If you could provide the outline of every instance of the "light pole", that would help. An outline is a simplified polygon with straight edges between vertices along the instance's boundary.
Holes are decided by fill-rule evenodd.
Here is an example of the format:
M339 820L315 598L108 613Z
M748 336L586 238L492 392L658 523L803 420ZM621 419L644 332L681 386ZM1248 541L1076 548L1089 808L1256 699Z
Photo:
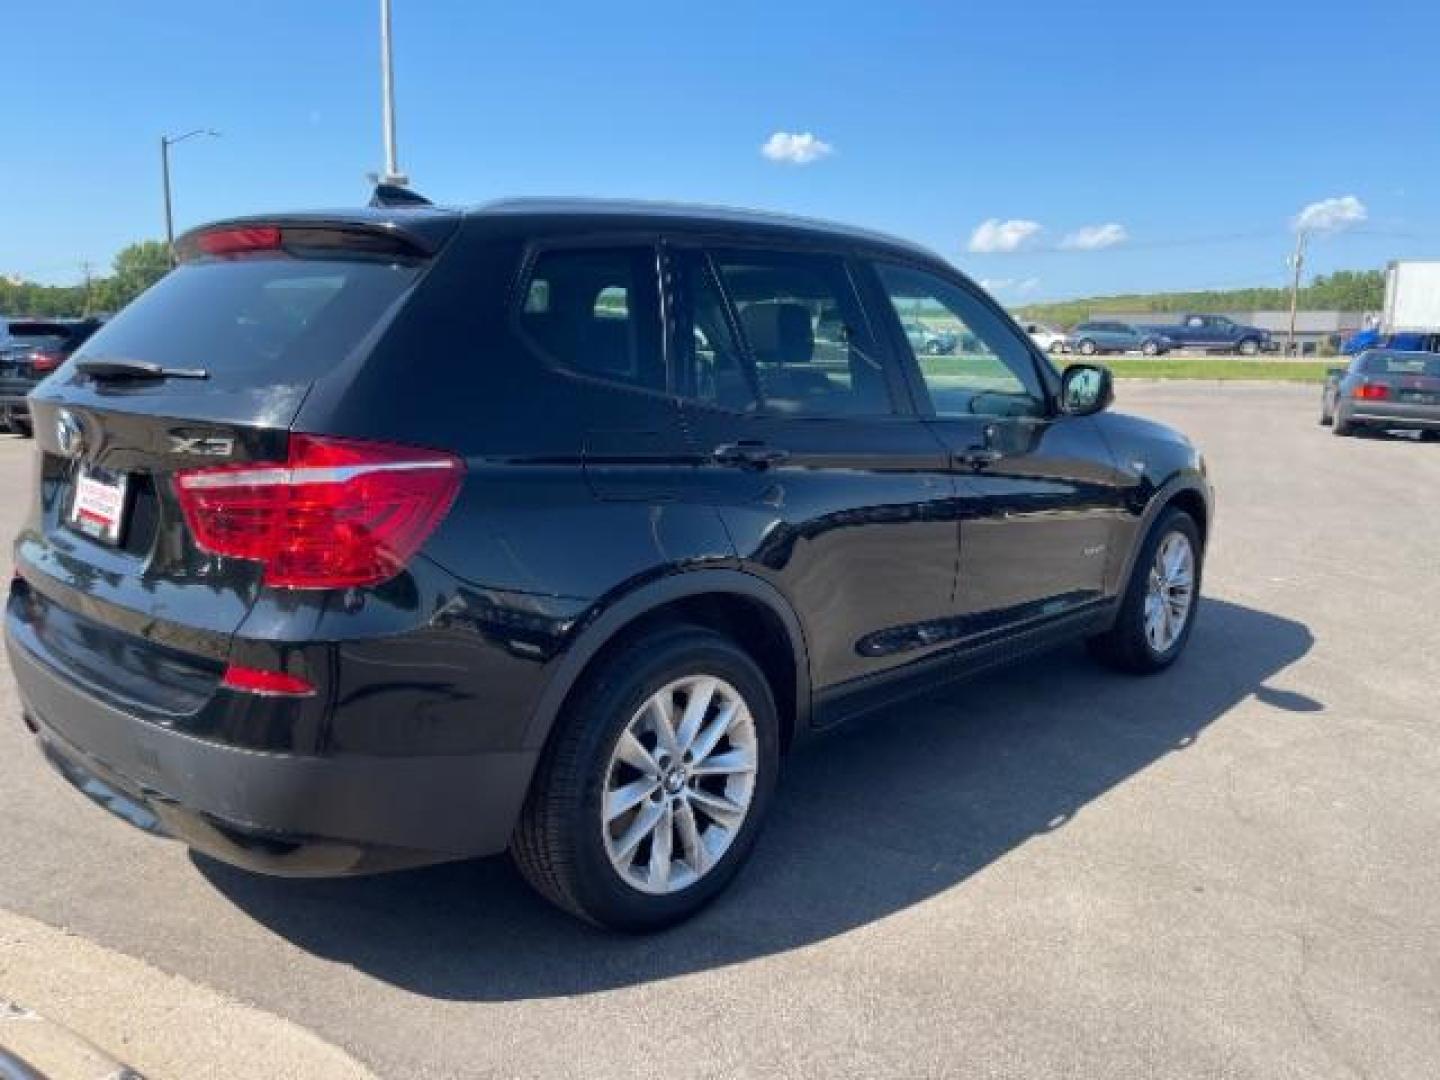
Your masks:
M1294 355L1298 302L1298 293L1308 237L1308 229L1297 229L1297 241L1295 251L1290 261L1293 271L1289 320L1289 329L1286 349L1288 355Z
M160 140L162 163L162 181L164 193L164 202L167 253L173 265L175 259L169 155L169 147L198 135L205 135L219 138L219 132L209 129L196 129L178 136L162 136Z
M408 177L399 171L396 138L391 30L391 0L381 0L381 67L382 89L382 120L385 160L384 171L378 179L381 184L404 186L408 184Z

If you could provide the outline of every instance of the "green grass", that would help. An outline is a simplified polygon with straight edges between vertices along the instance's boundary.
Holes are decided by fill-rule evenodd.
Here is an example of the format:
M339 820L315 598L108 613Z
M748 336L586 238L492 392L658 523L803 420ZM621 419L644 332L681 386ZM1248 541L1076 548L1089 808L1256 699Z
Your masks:
M1322 383L1328 370L1344 361L1291 362L1272 360L1255 360L1216 358L1169 359L1165 358L1151 359L1113 357L1101 359L1117 378L1142 378L1233 381L1244 380L1279 382Z
M1198 357L1155 358L1100 356L1093 361L1107 366L1117 378L1141 378L1233 381L1240 380L1310 383L1322 383L1329 368L1345 364L1345 359L1291 362L1277 360ZM997 388L1003 388L1014 381L995 357L975 354L921 357L921 364L927 376L962 376L971 383L993 382ZM1051 356L1057 368L1063 368L1069 363L1086 361L1085 356Z

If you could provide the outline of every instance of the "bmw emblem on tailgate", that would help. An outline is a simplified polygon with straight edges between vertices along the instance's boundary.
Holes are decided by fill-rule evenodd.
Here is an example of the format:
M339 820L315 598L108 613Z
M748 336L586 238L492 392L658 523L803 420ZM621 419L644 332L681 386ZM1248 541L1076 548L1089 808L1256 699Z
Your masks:
M66 456L75 457L80 456L84 446L84 433L78 418L68 409L61 408L57 414L55 432L59 450Z

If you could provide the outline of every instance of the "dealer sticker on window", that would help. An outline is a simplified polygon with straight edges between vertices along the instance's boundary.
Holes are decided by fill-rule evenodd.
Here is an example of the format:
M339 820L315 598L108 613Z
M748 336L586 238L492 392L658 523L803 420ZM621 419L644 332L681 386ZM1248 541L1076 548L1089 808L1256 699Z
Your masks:
M86 465L82 467L76 476L76 485L68 522L72 527L94 539L110 545L118 544L123 530L128 484L128 476Z

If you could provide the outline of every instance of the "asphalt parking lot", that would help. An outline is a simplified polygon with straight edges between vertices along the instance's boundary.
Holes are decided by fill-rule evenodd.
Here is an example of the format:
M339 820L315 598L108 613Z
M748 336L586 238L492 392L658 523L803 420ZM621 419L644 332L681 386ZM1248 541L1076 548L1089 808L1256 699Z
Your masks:
M92 808L46 771L22 727L7 670L0 679L0 904L282 1015L353 1053L384 1077L1233 1077L1436 1077L1440 1067L1440 446L1403 438L1337 439L1316 424L1319 388L1281 385L1122 382L1118 406L1181 426L1205 447L1220 499L1203 606L1188 655L1166 676L1140 681L1101 672L1073 647L842 730L790 762L773 818L752 865L725 899L693 923L655 938L616 938L580 926L532 897L504 859L338 883L251 878L140 834ZM29 444L0 436L0 532L11 535L28 496Z

